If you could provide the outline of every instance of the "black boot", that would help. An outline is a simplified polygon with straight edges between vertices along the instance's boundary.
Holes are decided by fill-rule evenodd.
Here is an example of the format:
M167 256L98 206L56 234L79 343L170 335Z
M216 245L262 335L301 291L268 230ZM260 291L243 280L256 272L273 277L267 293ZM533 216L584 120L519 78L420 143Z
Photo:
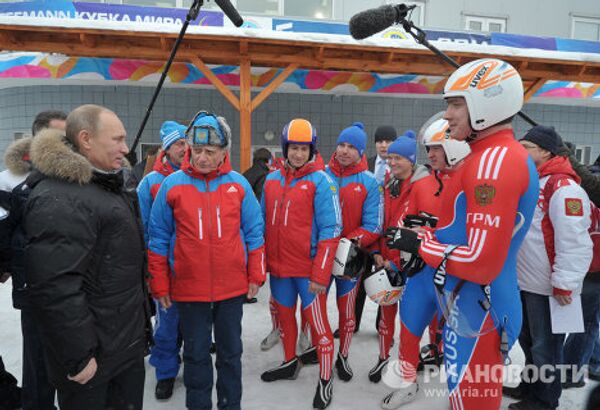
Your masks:
M319 363L318 358L317 351L315 346L312 346L301 354L299 358L303 365L310 365L317 364Z
M342 381L347 382L351 380L353 376L353 372L349 365L347 357L343 357L341 353L338 353L337 359L335 365L338 376Z
M155 396L157 400L166 400L172 397L175 378L170 378L164 379L158 381L156 385L155 392Z
M302 364L297 357L287 362L283 362L280 366L274 368L266 371L261 375L261 379L266 382L271 382L279 380L292 380L296 379L301 368Z
M389 362L389 358L384 359L378 358L378 361L376 365L369 371L369 375L368 376L370 381L374 383L378 383L381 380L382 372L384 368L388 363Z
M326 380L320 378L313 401L313 409L324 409L330 405L332 397L332 379Z

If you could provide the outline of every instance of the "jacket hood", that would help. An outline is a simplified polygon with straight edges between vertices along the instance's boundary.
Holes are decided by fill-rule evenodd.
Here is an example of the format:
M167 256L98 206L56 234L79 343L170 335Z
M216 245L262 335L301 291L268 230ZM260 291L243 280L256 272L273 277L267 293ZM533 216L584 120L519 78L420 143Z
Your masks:
M365 155L362 156L360 161L347 167L342 167L338 160L336 158L336 154L334 153L331 158L328 165L331 171L338 177L345 177L353 175L359 173L363 171L368 170L367 160Z
M410 182L413 183L430 175L430 171L429 170L426 166L422 165L416 165L414 169L413 173L411 177Z
M88 184L92 178L93 168L90 162L82 155L76 152L71 143L66 140L63 131L54 129L47 129L40 132L35 138L31 145L30 155L34 167L43 174L50 177L80 184Z
M31 163L29 159L31 143L33 139L32 137L28 137L17 140L10 144L6 150L4 157L4 163L8 170L14 174L21 175L28 173L31 169Z
M66 182L77 183L81 185L90 183L94 174L94 168L87 158L81 154L75 151L75 147L65 138L63 131L49 128L40 132L32 141L30 151L30 155L33 167L42 174L48 177L68 181ZM123 160L123 168L131 168L129 163L125 157Z
M539 177L542 178L549 175L556 174L563 174L568 176L580 185L581 179L576 173L573 169L568 158L561 156L555 156L543 164L538 168Z
M180 169L184 171L187 174L195 178L209 180L213 179L220 175L226 174L232 171L232 169L229 157L230 153L227 151L223 162L216 170L211 172L207 174L202 174L192 165L190 160L191 156L191 148L188 147L187 149Z
M153 166L153 170L156 171L165 176L169 176L172 173L176 171L166 157L166 151L162 150L156 158Z

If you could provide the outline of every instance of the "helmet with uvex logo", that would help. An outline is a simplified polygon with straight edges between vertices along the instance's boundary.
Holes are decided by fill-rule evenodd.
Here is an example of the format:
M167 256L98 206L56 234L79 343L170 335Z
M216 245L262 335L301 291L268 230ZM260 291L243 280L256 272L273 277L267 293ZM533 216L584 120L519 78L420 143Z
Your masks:
M524 100L522 79L516 69L502 60L487 58L470 62L457 69L449 78L444 89L444 98L461 97L465 99L469 112L471 128L475 131L481 131L510 118L520 111Z

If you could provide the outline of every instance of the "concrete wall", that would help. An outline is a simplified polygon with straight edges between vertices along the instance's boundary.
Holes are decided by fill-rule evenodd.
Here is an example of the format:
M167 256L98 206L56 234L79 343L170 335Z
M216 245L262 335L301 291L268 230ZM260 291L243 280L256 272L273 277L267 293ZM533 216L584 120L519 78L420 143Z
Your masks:
M333 151L339 131L355 121L364 121L369 136L373 134L375 127L382 124L394 124L400 133L409 128L417 130L430 116L444 108L443 100L414 98L345 96L275 93L265 101L253 115L253 145L279 145L279 135L284 124L294 117L305 117L316 125L319 136L319 149L327 160ZM117 112L126 127L130 144L137 132L153 90L146 87L120 86L75 86L71 85L53 86L48 85L0 89L0 153L4 153L6 147L14 138L15 131L29 133L32 120L37 112L48 109L61 109L66 111L85 103L101 104ZM159 142L159 128L163 121L173 119L187 123L199 109L206 109L225 116L229 121L236 139L239 134L238 114L217 91L209 89L166 88L162 91L144 134L143 142ZM524 110L538 122L555 126L565 139L580 145L593 145L592 162L600 152L600 108L538 104L528 104ZM237 169L239 162L239 142L233 141L233 164ZM517 135L522 135L529 127L519 118L515 123ZM264 136L267 131L272 131L276 137L271 141L265 140ZM374 151L374 145L370 140L366 151L371 155Z

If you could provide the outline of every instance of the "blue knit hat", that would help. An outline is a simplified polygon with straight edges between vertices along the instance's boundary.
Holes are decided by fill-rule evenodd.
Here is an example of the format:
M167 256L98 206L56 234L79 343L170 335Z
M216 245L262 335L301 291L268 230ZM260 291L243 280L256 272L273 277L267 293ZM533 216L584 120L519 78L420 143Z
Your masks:
M162 143L162 148L166 151L174 143L178 140L186 138L185 131L186 131L186 127L174 121L165 121L162 125L160 131L160 135Z
M416 136L415 131L409 130L403 135L398 137L388 148L388 154L396 154L401 156L407 159L414 164L416 161L417 146L416 143Z
M359 122L355 122L351 126L346 128L342 130L337 140L337 145L345 143L351 144L358 152L361 158L366 147L366 143L367 135L364 129L363 123Z

